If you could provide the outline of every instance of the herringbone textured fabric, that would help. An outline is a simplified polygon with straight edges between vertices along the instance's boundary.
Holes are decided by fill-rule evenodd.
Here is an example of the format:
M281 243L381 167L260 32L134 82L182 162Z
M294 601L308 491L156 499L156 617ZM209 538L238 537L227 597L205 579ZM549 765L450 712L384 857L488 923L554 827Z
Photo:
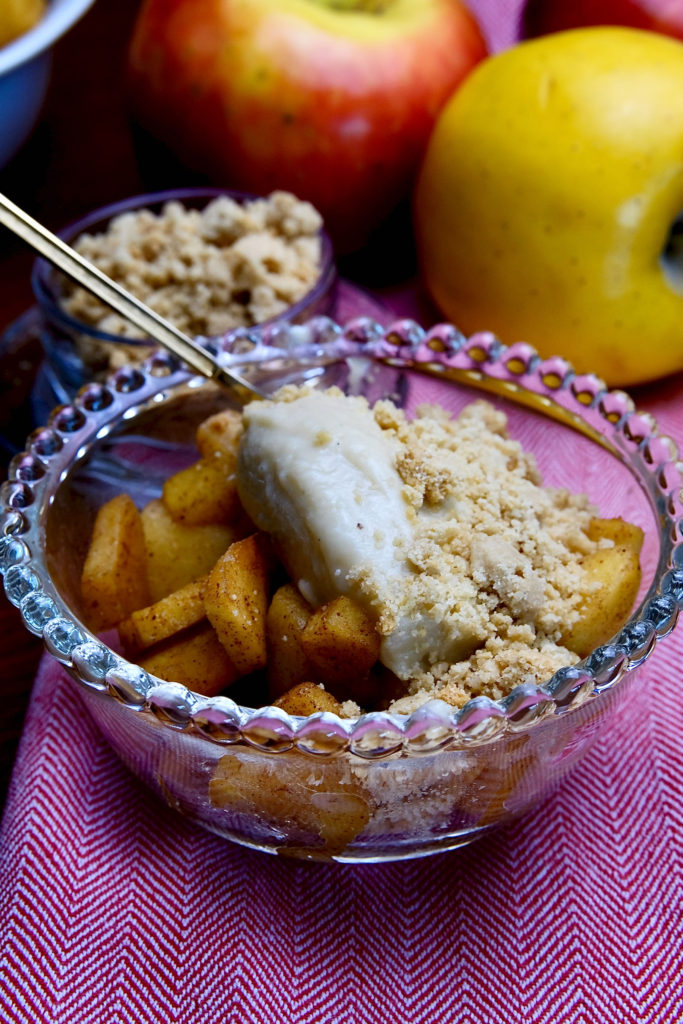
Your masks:
M14 1024L314 1024L512 1024L534 1022L553 1024L672 1024L683 1020L683 919L683 716L680 685L683 632L679 632L657 653L644 678L651 698L646 722L625 723L606 733L566 786L536 812L463 851L405 864L357 867L298 864L242 850L201 831L155 801L119 763L84 714L76 691L50 661L41 667L4 820L0 888L0 1020Z
M605 734L563 788L539 810L463 851L403 864L358 867L297 864L240 849L201 831L155 801L122 767L86 717L75 689L50 660L39 671L0 835L0 1021L17 1024L437 1024L675 1024L683 1021L683 727L683 624L640 671L647 700L639 719L631 715ZM680 376L635 393L637 405L654 413L662 431L683 442L683 394ZM538 453L550 445L560 460L570 458L571 435L554 435L541 420L529 447ZM342 288L342 315L377 312L368 298ZM587 462L582 470L589 491L610 489ZM628 488L615 499L625 518L635 497Z
M678 1024L683 1021L683 689L683 625L642 670L648 701L639 720L624 720L605 733L568 783L536 812L463 851L405 864L357 867L298 864L245 851L201 831L155 801L119 763L84 714L76 691L52 662L44 662L39 672L0 835L0 1020L9 1024L463 1024ZM637 393L637 405L654 413L663 431L683 442L682 377ZM479 0L493 38L508 41L502 16L517 4ZM409 313L410 301L395 304Z

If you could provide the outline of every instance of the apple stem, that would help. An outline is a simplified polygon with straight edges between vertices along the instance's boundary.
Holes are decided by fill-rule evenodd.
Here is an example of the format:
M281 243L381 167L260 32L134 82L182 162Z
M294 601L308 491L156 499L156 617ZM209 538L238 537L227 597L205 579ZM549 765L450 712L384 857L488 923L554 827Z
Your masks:
M343 11L353 13L360 13L377 14L381 13L391 6L392 0L313 0L323 7L333 10Z

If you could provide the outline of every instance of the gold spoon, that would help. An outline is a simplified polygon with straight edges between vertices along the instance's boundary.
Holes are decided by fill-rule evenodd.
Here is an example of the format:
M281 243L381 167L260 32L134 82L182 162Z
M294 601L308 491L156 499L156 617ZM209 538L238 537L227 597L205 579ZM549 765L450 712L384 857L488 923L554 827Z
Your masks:
M56 267L117 312L125 317L147 337L182 360L193 370L229 390L232 396L242 405L254 399L264 397L262 393L239 374L227 370L206 350L111 279L0 192L0 223L12 231Z

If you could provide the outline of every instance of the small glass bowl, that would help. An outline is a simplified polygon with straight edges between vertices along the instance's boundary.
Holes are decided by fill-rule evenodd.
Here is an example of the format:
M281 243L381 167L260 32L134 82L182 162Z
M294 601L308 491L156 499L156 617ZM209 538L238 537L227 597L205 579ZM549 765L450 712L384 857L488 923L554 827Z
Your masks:
M35 261L32 276L32 285L43 319L40 336L46 359L42 372L56 401L69 401L84 384L91 380L103 380L114 369L130 361L138 362L150 353L154 345L147 340L123 337L103 331L77 320L63 309L60 302L62 275L46 260L40 258ZM59 234L62 239L71 244L83 233L95 234L104 233L112 219L124 213L146 209L158 214L168 202L177 201L187 208L202 209L214 198L224 195L242 204L260 197L246 193L214 188L185 188L135 196L94 211L63 229ZM321 231L321 264L319 277L314 285L302 298L263 325L283 321L298 323L317 315L333 315L336 295L336 268L331 240L325 231ZM219 338L197 339L208 344L219 342Z
M215 833L252 848L300 858L362 862L412 858L462 846L542 801L601 735L609 742L609 723L617 716L642 714L640 666L675 625L683 602L682 469L675 444L622 392L609 392L594 375L577 376L562 358L542 360L527 344L505 347L490 333L466 339L448 324L425 331L412 321L399 321L385 329L365 317L342 328L324 316L300 326L278 323L250 338L251 346L225 341L218 358L238 368L266 391L284 382L310 380L376 399L387 395L411 410L427 399L455 412L484 392L507 413L511 434L535 454L546 484L587 492L604 516L617 516L628 506L629 518L644 529L643 581L636 608L622 630L577 665L559 671L542 685L522 684L499 702L478 696L459 710L433 700L409 716L377 712L346 720L324 712L300 719L273 707L245 708L226 696L206 698L177 683L162 682L120 656L111 636L94 636L81 619L80 573L95 508L124 488L141 504L158 494L170 460L191 456L195 425L228 401L224 392L185 371L168 355L155 354L141 367L120 370L104 384L90 383L29 437L25 452L15 457L0 495L0 566L8 599L19 607L25 623L69 673L103 734L125 763L168 804ZM566 800L572 801L572 781L565 781Z

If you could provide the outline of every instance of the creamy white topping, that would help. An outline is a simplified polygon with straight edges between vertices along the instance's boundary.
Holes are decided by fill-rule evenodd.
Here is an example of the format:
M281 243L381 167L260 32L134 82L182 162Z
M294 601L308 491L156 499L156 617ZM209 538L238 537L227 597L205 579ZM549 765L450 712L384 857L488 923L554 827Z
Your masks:
M238 475L240 499L252 520L275 540L285 565L304 597L316 607L341 594L350 594L367 606L380 602L391 580L406 572L400 547L411 538L407 504L402 493L403 485L395 466L398 442L379 428L364 400L342 400L324 392L311 391L293 402L253 402L244 411L244 431L239 454ZM371 566L370 593L361 590L351 576L362 566Z
M504 416L486 403L474 403L454 421L436 407L424 407L411 422L388 401L370 409L365 400L333 392L288 388L274 401L257 401L246 407L238 465L239 495L253 523L273 537L283 563L305 598L316 608L343 593L352 597L374 617L381 637L380 660L400 678L425 691L451 679L455 669L500 640L506 650L522 642L545 660L541 671L548 674L577 657L557 643L566 627L576 620L586 584L578 555L591 543L584 532L594 513L586 499L543 488L532 458L507 436ZM460 690L446 698L458 704Z

